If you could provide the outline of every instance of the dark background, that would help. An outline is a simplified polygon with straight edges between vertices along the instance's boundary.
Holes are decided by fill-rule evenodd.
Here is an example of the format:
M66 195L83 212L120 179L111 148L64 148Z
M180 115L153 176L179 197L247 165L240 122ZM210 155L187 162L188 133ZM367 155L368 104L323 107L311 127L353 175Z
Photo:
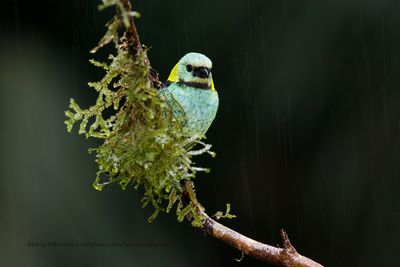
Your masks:
M208 134L208 142L213 144L218 157L213 160L205 156L201 165L212 167L212 173L199 176L196 182L199 199L210 213L223 209L228 201L237 219L223 222L249 237L274 245L280 243L279 228L285 228L299 252L328 266L398 266L400 228L400 0L324 0L227 0L223 1L153 0L136 0L133 7L143 15L137 23L142 41L151 48L149 55L153 66L164 81L172 67L186 52L195 51L208 55L214 62L214 79L220 98L220 108L216 119ZM93 156L86 151L97 142L65 131L63 113L71 96L85 107L93 103L96 95L85 83L101 78L103 72L88 63L90 52L105 31L104 25L114 11L109 10L99 13L96 7L99 1L40 1L4 0L0 9L0 143L1 147L0 212L0 266L263 266L247 256L238 264L241 253L183 223L178 223L174 214L162 214L150 225L146 219L152 212L151 208L141 209L139 193L130 188L124 192L116 185L107 186L101 194L91 187L96 169ZM80 248L28 246L28 242L129 242L131 246ZM104 60L110 50L106 49L94 57Z

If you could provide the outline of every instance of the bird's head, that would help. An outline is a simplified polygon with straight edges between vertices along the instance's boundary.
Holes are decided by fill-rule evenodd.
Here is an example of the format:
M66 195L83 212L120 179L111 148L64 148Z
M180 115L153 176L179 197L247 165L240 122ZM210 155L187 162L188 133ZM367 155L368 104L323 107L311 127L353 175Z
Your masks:
M196 87L200 88L205 89L215 90L211 72L212 66L212 62L209 58L202 54L198 53L191 52L182 57L172 70L168 78L168 82L173 83L179 82L187 85L192 87Z

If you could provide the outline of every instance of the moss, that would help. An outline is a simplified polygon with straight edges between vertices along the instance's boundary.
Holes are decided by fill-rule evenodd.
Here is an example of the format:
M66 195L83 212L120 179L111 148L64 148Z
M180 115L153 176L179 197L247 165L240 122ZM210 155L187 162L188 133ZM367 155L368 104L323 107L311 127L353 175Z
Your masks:
M220 211L216 212L214 216L215 216L217 220L222 219L220 218L225 218L229 219L236 218L236 215L231 214L230 211L231 208L229 203L226 204L226 209L225 213L224 213Z
M122 32L130 27L130 17L137 17L138 13L125 10L123 3L119 0L104 0L101 9L113 6L117 8L117 15L107 25L107 32L95 48L90 51L94 53L105 45L114 44L115 52L109 56L106 62L90 60L92 64L103 69L105 73L103 78L99 81L89 83L89 86L97 91L98 95L95 103L87 108L80 107L74 99L70 100L69 109L64 113L67 117L65 123L69 132L73 129L74 125L79 124L79 133L89 138L103 139L103 143L99 146L88 150L95 154L98 170L93 185L95 189L101 191L105 185L112 183L119 184L123 190L132 185L136 190L140 187L144 188L142 200L143 207L151 204L154 208L154 213L150 216L149 221L153 220L161 210L169 212L175 205L178 218L180 222L186 216L191 214L193 226L202 226L202 219L193 203L184 203L183 196L182 181L194 179L197 172L208 170L194 165L192 158L205 153L214 154L210 151L211 146L200 141L201 136L186 137L182 134L180 125L175 119L171 111L161 100L154 82L150 77L150 67L148 62L146 49L138 49L134 55L127 49L129 45L127 39ZM198 150L186 150L197 143ZM101 180L106 177L106 181Z

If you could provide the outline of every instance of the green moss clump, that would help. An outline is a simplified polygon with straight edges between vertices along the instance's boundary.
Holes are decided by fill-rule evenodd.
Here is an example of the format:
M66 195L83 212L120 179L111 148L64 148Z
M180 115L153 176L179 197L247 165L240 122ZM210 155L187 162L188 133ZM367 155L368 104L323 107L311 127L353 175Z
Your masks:
M220 218L231 219L236 218L236 215L231 214L230 212L231 206L230 208L230 203L227 203L226 205L226 209L225 213L224 213L220 211L219 211L214 214L214 218L215 216L217 220L222 219Z
M200 141L201 136L195 136L188 138L183 135L179 124L166 104L162 102L151 78L146 49L139 47L134 54L129 49L128 41L125 34L119 34L130 27L130 17L139 15L135 12L126 11L120 0L103 0L102 8L113 6L117 8L117 15L107 24L108 30L97 46L91 52L95 52L102 47L110 43L114 44L116 51L114 55L110 55L107 62L89 61L94 65L105 70L105 75L100 81L88 83L93 88L99 93L95 104L87 108L82 108L71 98L69 109L65 113L67 117L65 122L69 133L75 124L79 124L79 134L105 140L100 146L89 150L95 153L99 168L93 185L95 189L101 191L105 185L112 182L117 183L125 190L130 184L136 189L143 186L144 194L142 200L143 206L152 205L155 209L148 221L152 221L160 211L170 211L175 205L179 221L191 214L193 226L202 226L202 217L193 203L183 201L182 181L195 178L196 172L208 170L195 166L192 161L192 157L206 153L213 154L210 150L211 146ZM197 143L201 147L195 151L186 149ZM102 177L108 177L106 182L101 181Z

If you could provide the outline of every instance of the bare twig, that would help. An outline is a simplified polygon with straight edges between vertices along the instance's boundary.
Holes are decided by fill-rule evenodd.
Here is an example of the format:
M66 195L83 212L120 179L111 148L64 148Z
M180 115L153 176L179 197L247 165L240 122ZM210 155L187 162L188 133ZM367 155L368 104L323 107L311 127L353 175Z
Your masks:
M133 56L143 49L134 20L132 16L129 16L128 19L129 23L129 27L126 29L125 33L126 43L127 41L128 50ZM151 66L150 61L146 55L146 62L150 69L149 77L149 82L151 82L157 88L161 87L162 83L160 82L158 78L158 74ZM132 6L130 0L121 0L122 5L125 10L129 15L132 11Z
M185 197L187 198L186 201L189 201L196 206L199 213L203 219L203 223L202 230L214 237L250 256L260 260L277 266L294 267L322 267L322 265L306 257L299 254L291 244L287 235L282 229L281 234L283 244L283 248L274 247L254 240L243 235L217 222L205 213L204 209L198 201L195 194L194 187L192 182L186 182L183 187ZM125 35L128 48L133 57L143 48L141 44L133 18L129 16L129 27L125 30ZM132 10L130 0L120 0L124 8L129 14ZM153 74L149 74L149 82L160 84L158 77ZM151 68L149 60L145 59L147 64ZM188 215L188 220L192 220L194 218Z
M129 23L129 27L125 30L125 35L128 41L128 45L130 49L135 55L137 51L142 48L139 36L137 30L136 26L132 17L133 16L129 16L128 19ZM132 9L131 3L130 0L121 0L124 9L129 13L131 13Z
M206 218L204 223L203 230L212 236L220 240L246 254L260 260L277 266L294 267L306 266L311 267L322 267L322 265L306 257L299 254L290 243L287 235L282 229L281 232L284 248L279 248L261 243L245 236L215 221L203 212L203 214Z

